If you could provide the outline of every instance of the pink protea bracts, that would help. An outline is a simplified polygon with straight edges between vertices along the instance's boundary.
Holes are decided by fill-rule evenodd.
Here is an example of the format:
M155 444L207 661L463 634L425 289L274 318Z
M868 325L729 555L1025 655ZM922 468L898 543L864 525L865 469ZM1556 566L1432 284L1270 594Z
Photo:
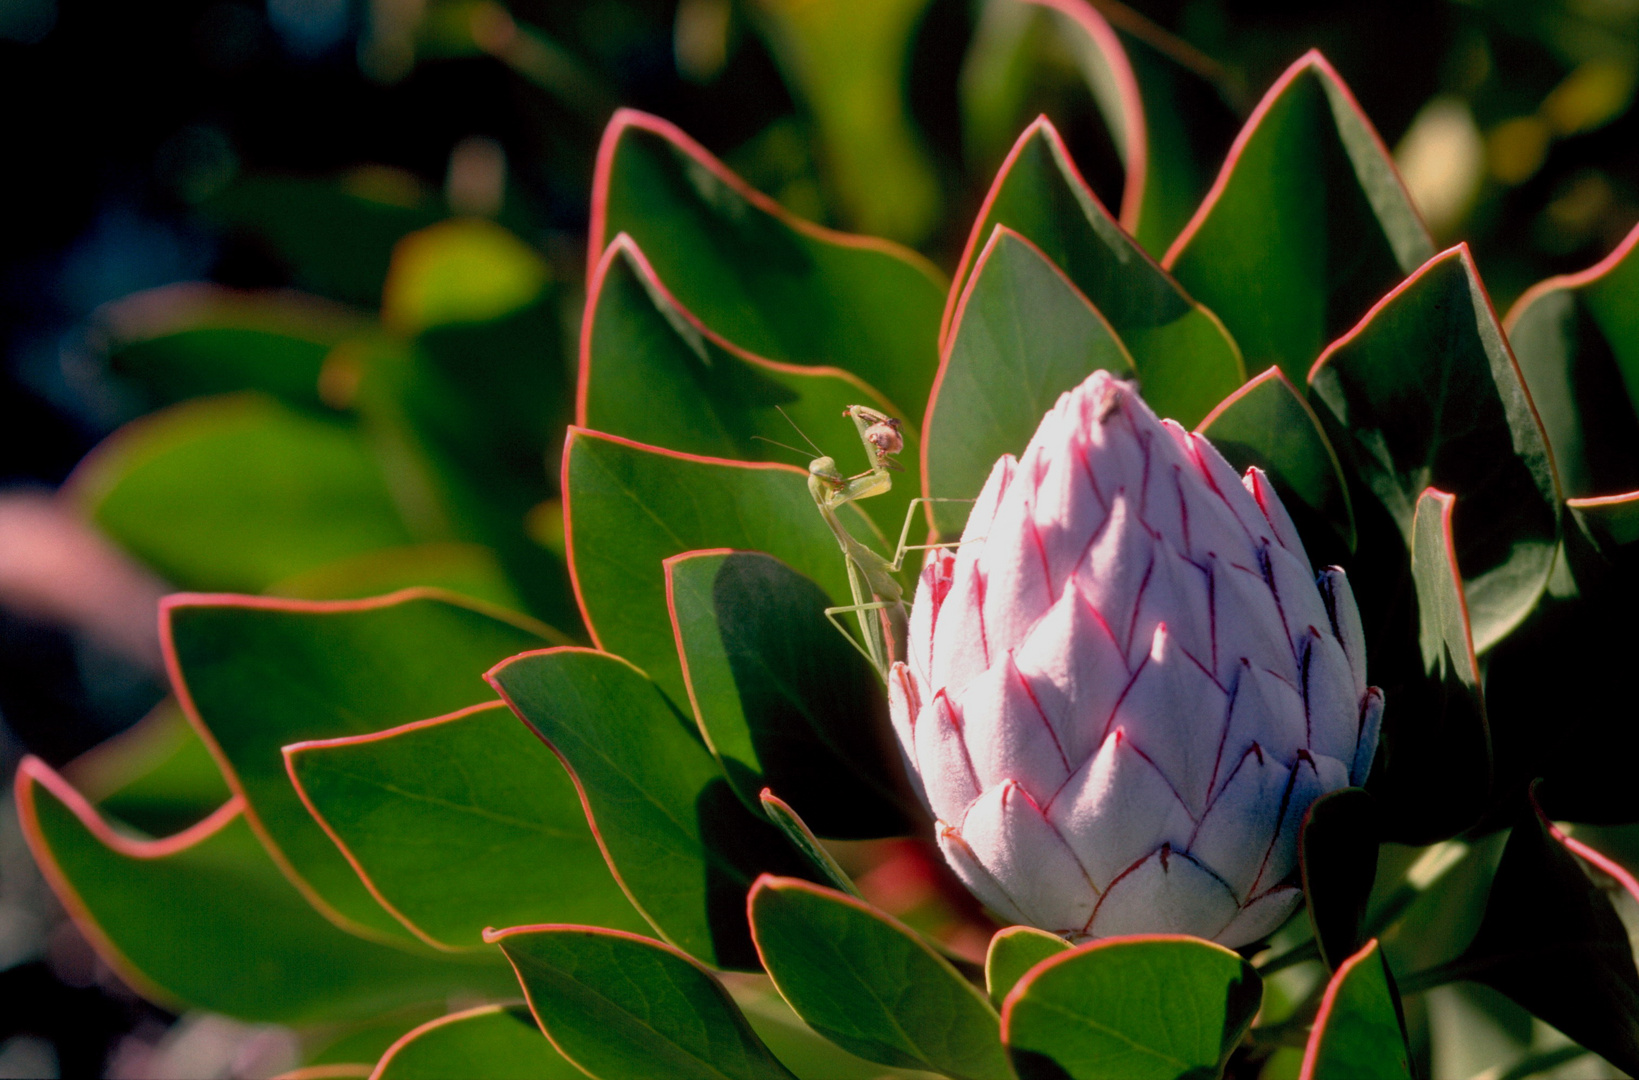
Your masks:
M1251 468L1242 481L1205 438L1155 416L1130 385L1099 372L1058 400L1019 459L999 459L972 511L959 549L934 552L922 574L909 623L908 662L894 664L889 681L893 722L917 789L937 820L938 841L948 861L978 898L1002 917L1077 939L1138 932L1183 932L1239 947L1264 937L1287 919L1302 893L1295 882L1298 828L1306 808L1321 794L1365 780L1375 749L1384 698L1366 682L1365 642L1356 605L1343 571L1329 567L1316 580L1294 526L1264 474Z

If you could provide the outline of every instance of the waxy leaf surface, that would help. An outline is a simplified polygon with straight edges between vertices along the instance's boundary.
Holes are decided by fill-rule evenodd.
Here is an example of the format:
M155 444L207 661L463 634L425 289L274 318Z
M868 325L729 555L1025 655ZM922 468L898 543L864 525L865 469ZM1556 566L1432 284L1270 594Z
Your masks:
M1313 410L1279 369L1272 367L1246 383L1217 406L1198 428L1239 472L1256 465L1270 477L1299 530L1312 561L1322 565L1337 561L1327 553L1347 554L1355 545L1355 523L1346 481L1340 463Z
M1015 985L1036 964L1071 948L1068 942L1054 934L1026 926L1014 926L998 931L992 938L986 955L985 972L988 995L998 1010Z
M791 845L807 859L819 873L815 875L832 888L863 899L851 878L792 807L765 788L760 794L760 805L763 813L784 835Z
M882 391L899 409L913 409L926 399L937 364L937 333L945 286L938 272L914 253L883 241L833 232L796 219L740 180L695 142L664 120L629 110L617 112L604 135L594 185L589 254L593 264L618 233L631 234L679 302L725 338L758 355L777 360L844 367Z
M760 872L815 874L775 828L748 808L735 794L695 729L650 679L622 658L590 650L567 648L527 654L502 663L487 676L515 711L551 745L571 772L608 863L635 906L666 940L715 966L755 970L758 962L747 929L744 893Z
M439 948L482 948L485 927L537 921L576 922L633 930L647 928L613 880L589 827L574 785L558 758L500 701L369 735L298 743L284 748L290 775L304 801L381 902L416 936Z
M1476 651L1483 653L1523 620L1535 605L1546 582L1558 542L1558 500L1547 445L1515 363L1466 248L1459 246L1437 256L1386 298L1351 333L1328 348L1309 375L1310 397L1338 450L1408 538L1420 492L1432 485L1457 496L1456 557L1466 592Z
M470 1080L580 1080L585 1075L562 1056L543 1035L528 1009L520 1006L484 1005L443 1016L412 1029L392 1045L377 1063L368 1080L448 1080L453 1076Z
M1434 247L1379 137L1333 69L1318 52L1310 52L1287 70L1268 92L1237 139L1212 190L1161 262L1192 295L1220 316L1244 354L1247 371L1278 365L1295 382L1300 382L1323 346L1356 322L1378 298L1434 254Z
M162 637L168 652L173 684L186 712L212 747L232 786L247 798L246 815L288 874L339 923L409 941L408 931L382 909L339 850L303 805L286 771L281 747L298 741L364 734L446 713L492 699L481 678L485 668L508 656L546 644L551 630L523 619L512 620L449 595L413 590L374 600L327 603L186 594L169 598L162 608Z
M1003 1037L1020 1080L1182 1080L1202 1076L1216 1076L1250 1024L1261 1000L1262 984L1250 965L1230 950L1198 938L1158 935L1100 940L1048 959L1032 969L1007 997L1003 1010Z
M869 466L853 426L840 419L850 405L861 404L892 413L893 407L882 395L846 370L770 362L736 347L706 327L672 298L629 236L611 243L593 278L583 327L577 424L598 431L681 452L739 460L792 462L798 458L786 446L803 446L803 432L821 443L847 474ZM899 457L906 471L888 493L860 504L885 535L898 536L910 501L919 489L920 442L915 427L901 426L905 446Z
M599 646L625 657L644 670L681 707L688 701L667 604L663 560L686 551L719 548L766 551L816 583L835 604L848 603L850 595L842 553L809 495L806 470L772 464L749 464L677 454L575 428L569 432L564 461L565 514L571 565L585 617ZM862 513L843 508L838 516L865 542L870 541L870 525Z
M344 421L295 411L261 395L249 394L190 401L142 418L119 430L84 459L67 484L71 495L103 531L173 584L186 588L258 591L283 578L344 557L408 543L412 538L398 511L381 468L354 426Z
M1545 429L1564 494L1573 499L1639 490L1639 314L1639 258L1633 254L1639 237L1637 228L1605 259L1582 273L1551 278L1530 289L1510 310L1504 322L1508 338Z
M1026 238L1062 270L1114 330L1129 351L1146 399L1159 414L1193 425L1244 378L1240 352L1220 321L1189 296L1111 217L1081 178L1051 123L1043 117L1026 129L998 174L971 234L948 305L944 335L946 346L958 330L959 307L999 224Z
M958 310L926 421L925 470L927 494L933 498L961 500L976 498L998 457L1005 453L1021 454L1044 416L1061 394L1082 383L1094 370L1107 370L1121 378L1132 375L1132 359L1108 323L1065 276L1035 246L1005 226L998 226L983 251ZM930 509L941 536L959 536L971 505L966 502L934 502Z
M909 928L855 898L805 882L764 876L757 882L749 901L754 936L766 969L792 1008L815 1030L855 1055L887 1065L924 1069L967 1080L1004 1080L1011 1075L997 1035L997 1015L984 996Z
M115 830L45 764L30 758L18 769L16 795L22 827L37 862L88 938L125 981L155 1001L225 1013L245 1020L300 1023L363 1018L419 1001L441 1001L452 993L504 993L506 970L487 957L438 957L371 943L339 930L315 911L278 871L248 826L236 799L187 832L160 840L139 839Z
M589 1075L605 1080L649 1080L657 1075L688 1080L795 1080L756 1034L720 982L699 963L669 946L639 936L591 927L543 926L508 929L490 934L514 966L536 1020L562 1054Z
M758 552L693 552L665 561L668 598L692 708L705 738L737 793L752 807L766 786L792 805L820 835L849 840L901 834L910 828L900 797L885 696L870 664L823 614L830 601L818 586L776 559Z
M1320 1080L1345 1076L1362 1080L1412 1080L1411 1055L1396 990L1386 962L1375 938L1339 964L1325 992L1306 1050L1300 1080Z

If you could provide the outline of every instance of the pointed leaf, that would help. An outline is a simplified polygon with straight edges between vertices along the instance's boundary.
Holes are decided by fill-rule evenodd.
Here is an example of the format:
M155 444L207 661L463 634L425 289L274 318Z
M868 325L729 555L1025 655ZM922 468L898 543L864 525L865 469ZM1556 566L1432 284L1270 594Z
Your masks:
M1037 964L1071 948L1069 943L1057 935L1027 926L1014 926L998 931L991 939L985 962L985 974L988 993L993 1004L999 1009L1007 996L1023 976Z
M588 1075L605 1080L649 1080L657 1075L688 1080L795 1080L761 1041L719 981L697 961L669 946L635 935L593 927L540 926L491 931L487 939L498 944L514 967L536 1020L562 1055Z
M268 594L298 599L361 599L418 586L442 589L475 600L520 613L526 607L507 578L492 549L479 544L455 542L436 542L381 549L332 562L272 583L266 590Z
M751 882L762 871L815 874L772 825L750 812L734 794L694 727L643 673L619 657L586 649L564 648L524 654L500 664L486 676L516 712L557 752L571 773L604 856L632 902L666 940L716 966L756 970L757 959L748 934L743 898Z
M307 741L283 747L288 771L299 796L380 903L417 937L438 949L480 949L485 927L552 918L634 930L647 928L613 879L590 830L572 781L555 755L500 701L366 735Z
M1376 874L1380 836L1374 799L1361 788L1346 788L1323 795L1305 813L1300 834L1300 861L1306 906L1322 960L1334 972L1362 946L1362 925Z
M281 746L304 740L364 734L489 700L482 671L500 659L551 640L551 629L428 589L407 591L365 601L307 602L266 598L183 594L167 598L161 608L161 635L174 688L186 714L210 746L234 790L246 798L245 818L303 894L339 925L364 933L412 942L410 934L377 903L343 855L303 805L286 772Z
M1608 896L1591 882L1571 852L1590 860L1639 900L1639 888L1626 872L1576 841L1565 838L1543 817L1533 798L1511 833L1491 887L1484 919L1472 943L1452 967L1455 975L1487 983L1627 1073L1639 1070L1639 976L1626 930Z
M997 458L1006 453L1020 454L1057 397L1083 382L1094 370L1106 370L1123 378L1132 375L1132 359L1106 320L1033 244L1008 228L998 224L981 254L957 311L925 422L924 464L925 486L930 498L971 499L978 495ZM940 535L959 536L970 506L963 501L930 504Z
M1567 499L1566 505L1577 524L1606 558L1615 560L1628 554L1639 539L1639 490L1610 495Z
M756 552L690 552L664 561L668 599L690 702L704 738L740 797L754 808L764 787L772 787L824 836L856 840L904 833L911 827L900 801L900 773L882 686L868 662L823 614L829 599L815 584L772 557Z
M1559 479L1567 497L1583 498L1639 489L1639 356L1639 323L1634 316L1639 295L1639 258L1634 255L1639 229L1635 229L1608 257L1583 272L1547 279L1527 291L1511 308L1503 324L1551 446Z
M1146 935L1096 941L1040 962L1010 991L1003 1008L1003 1037L1020 1080L1149 1080L1170 1080L1219 1075L1230 1053L1248 1028L1261 1000L1262 982L1249 964L1234 952L1205 940L1178 935Z
M454 1012L415 1027L392 1044L377 1063L368 1080L446 1080L457 1075L472 1080L579 1080L585 1075L562 1056L543 1035L527 1008L492 1004Z
M630 233L680 302L725 339L769 359L844 367L877 388L901 409L913 409L926 399L937 364L936 335L945 284L937 270L914 253L885 241L833 232L796 218L747 184L676 127L659 118L623 109L611 119L599 151L589 241L589 271L618 233Z
M1360 319L1375 300L1434 254L1434 247L1378 135L1330 64L1313 50L1292 65L1268 91L1237 138L1210 193L1161 261L1184 287L1221 317L1243 352L1248 371L1277 365L1297 383L1326 343Z
M712 332L671 296L630 237L620 236L608 247L592 278L582 332L577 424L599 431L680 452L751 461L792 461L794 455L783 444L801 444L800 430L825 439L838 430L836 419L853 403L893 413L895 409L882 395L845 369L776 363L746 352ZM890 492L861 505L886 535L897 535L919 483L920 442L915 427L901 426L906 446L899 457L909 471Z
M742 463L671 452L572 427L564 454L565 525L571 569L586 622L599 646L637 663L679 706L688 700L667 607L663 560L686 551L722 548L766 551L816 583L836 605L849 602L844 558L809 495L805 470L769 463ZM840 514L866 543L870 525L861 512Z
M98 954L129 985L169 1008L200 1007L252 1021L308 1023L364 1018L411 1003L444 1000L450 993L505 993L504 970L485 957L442 957L382 946L344 933L320 916L282 876L249 828L237 797L191 829L160 840L140 838L111 826L72 788L40 760L28 757L18 768L15 791L22 831L41 870Z
M1341 963L1326 988L1306 1050L1299 1080L1323 1080L1335 1076L1357 1077L1361 1080L1412 1080L1411 1056L1398 995L1385 959L1375 938Z
M831 887L857 898L863 899L851 878L792 808L767 789L760 792L760 803L764 814L785 836L788 841L819 871L818 877Z
M769 981L739 986L733 991L737 1002L758 1034L782 1062L805 1080L932 1080L931 1074L921 1071L891 1069L855 1056L819 1035L796 1015Z
M748 901L754 936L766 969L791 1007L815 1030L857 1056L886 1065L925 1069L968 1080L1005 1080L1011 1075L997 1036L997 1015L981 993L911 930L856 898L806 882L765 876L755 884Z
M947 350L960 322L960 307L966 305L985 253L991 249L996 226L1001 225L1021 235L1061 269L1114 330L1129 351L1145 397L1159 413L1192 425L1245 378L1238 350L1218 319L1199 305L1126 234L1087 187L1051 123L1042 117L1026 129L1001 167L971 233L947 307L943 337Z
M188 588L259 590L280 579L341 558L408 543L412 538L394 502L383 473L354 426L343 421L295 411L261 395L248 394L191 401L151 414L123 427L86 456L67 483L68 492L104 532L175 585Z
M1482 654L1522 621L1538 601L1551 568L1558 540L1558 501L1547 445L1522 381L1466 247L1458 246L1436 257L1382 300L1354 330L1328 348L1309 373L1310 395L1339 452L1409 538L1417 500L1425 487L1435 486L1459 498L1456 554L1472 618L1475 649Z
M1272 366L1219 403L1197 427L1239 472L1255 465L1267 473L1294 519L1312 559L1322 564L1338 560L1326 558L1324 553L1337 550L1339 539L1350 552L1356 543L1354 516L1342 467L1312 408L1279 369Z

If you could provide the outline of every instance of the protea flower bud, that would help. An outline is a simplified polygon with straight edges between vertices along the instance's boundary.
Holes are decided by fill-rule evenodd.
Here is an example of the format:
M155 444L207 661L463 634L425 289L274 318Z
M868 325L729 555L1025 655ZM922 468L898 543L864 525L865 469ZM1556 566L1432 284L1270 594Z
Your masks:
M919 791L936 818L941 850L968 887L998 915L1077 939L1138 932L1182 932L1243 946L1275 930L1297 905L1296 836L1305 809L1322 793L1365 780L1375 749L1384 698L1368 682L1360 617L1344 573L1334 566L1315 577L1290 519L1262 471L1249 469L1243 481L1205 438L1155 416L1129 385L1099 372L1056 402L1020 459L1000 458L973 508L959 549L933 552L923 572L910 619L906 662L894 664L889 681L894 725Z

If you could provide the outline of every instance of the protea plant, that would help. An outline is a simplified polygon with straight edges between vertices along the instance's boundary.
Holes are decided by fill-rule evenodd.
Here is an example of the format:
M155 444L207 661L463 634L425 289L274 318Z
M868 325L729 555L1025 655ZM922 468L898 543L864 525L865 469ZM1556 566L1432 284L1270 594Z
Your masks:
M617 113L598 153L575 399L555 487L528 448L553 408L496 378L545 304L547 274L524 246L476 224L418 236L396 257L383 319L303 323L314 400L192 402L119 433L68 486L104 531L191 592L165 601L161 633L174 704L125 745L69 771L90 797L37 759L19 770L18 810L35 859L108 965L154 1000L299 1028L306 1076L878 1077L1412 1076L1469 1038L1463 1017L1493 1016L1498 1070L1519 1078L1589 1053L1639 1071L1639 978L1621 918L1639 891L1621 862L1639 806L1619 785L1633 726L1606 706L1635 638L1631 610L1634 478L1581 453L1634 420L1610 358L1637 355L1630 245L1591 275L1546 286L1500 323L1466 248L1437 253L1374 130L1324 59L1306 55L1266 93L1193 213L1148 128L1173 101L1089 5L1053 0L1039 12L1098 72L1128 172L1119 220L1104 210L1047 118L1029 123L994 180L952 281L918 254L799 221L662 119ZM280 504L250 549L195 550L202 505L217 528ZM331 546L294 552L268 539L304 513ZM821 446L811 468L788 462L793 425ZM263 470L269 446L300 448L299 468ZM177 825L160 839L134 835L116 815ZM827 618L851 611L868 627L852 642ZM140 342L159 356L183 327Z

